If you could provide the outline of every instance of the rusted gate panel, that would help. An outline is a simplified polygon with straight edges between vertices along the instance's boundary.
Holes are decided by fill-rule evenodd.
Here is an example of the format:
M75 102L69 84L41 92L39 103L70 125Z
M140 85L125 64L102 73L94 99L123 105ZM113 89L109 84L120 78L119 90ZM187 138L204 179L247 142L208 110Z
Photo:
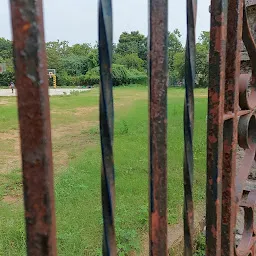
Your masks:
M210 256L225 255L255 255L254 210L256 194L255 190L246 190L244 186L255 158L256 122L255 114L256 102L256 47L248 22L246 6L243 0L211 0L211 31L208 121L207 160L207 210L206 223L207 227L206 254ZM53 181L48 82L46 71L46 60L43 25L42 0L11 0L16 80L18 99L22 158L27 245L28 255L56 255L56 240ZM167 64L168 0L149 0L149 129L149 247L150 255L167 255L167 140L167 91L168 71ZM102 255L117 255L114 219L115 205L115 187L113 149L113 129L114 119L112 81L112 0L99 0L99 49L101 84L100 89L100 131L102 154L102 207L104 224ZM193 255L193 198L192 194L193 178L193 145L195 62L195 33L197 0L187 0L187 32L185 78L184 129L184 255ZM235 250L234 230L239 206L243 207L245 214L245 227L242 239ZM252 74L240 74L240 49L242 37L251 61ZM237 144L246 152L239 171L236 175L236 162ZM251 0L250 4L256 6L255 1Z
M50 115L48 91L48 80L46 70L46 55L45 48L43 24L42 1L12 0L10 2L11 6L13 33L16 84L18 96L18 102L21 144L22 158L23 180L27 242L27 253L32 256L47 255L56 255L55 219L53 187L53 176L52 153L51 136Z
M245 2L242 0L212 0L211 7L211 36L209 90L208 123L207 170L208 168L207 181L207 212L206 220L207 224L206 255L236 255L240 256L245 255L255 255L254 248L255 241L253 223L255 198L256 192L245 190L245 184L250 172L255 156L255 133L256 129L255 116L256 99L255 94L256 87L255 72L256 47L249 28ZM252 75L240 74L240 61L241 39L243 39L251 60L252 71ZM245 221L244 232L241 240L236 247L235 235L236 222L239 206L244 208L245 216L244 223ZM236 167L237 149L238 145L245 150L245 156L241 162L238 172ZM250 93L248 90L250 86Z

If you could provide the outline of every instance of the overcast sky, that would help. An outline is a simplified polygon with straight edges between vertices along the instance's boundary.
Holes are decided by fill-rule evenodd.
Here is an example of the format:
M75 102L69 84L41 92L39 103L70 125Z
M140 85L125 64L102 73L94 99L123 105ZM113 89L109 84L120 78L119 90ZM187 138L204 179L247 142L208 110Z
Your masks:
M63 40L67 40L71 44L84 42L94 44L97 40L97 0L44 0L44 14L46 41ZM114 42L117 42L120 34L124 31L128 32L137 30L146 35L148 34L148 0L112 0L113 4L114 38ZM176 27L179 29L182 35L182 42L185 43L186 33L186 0L175 1L173 0L169 0L169 31L173 31ZM198 0L197 33L197 38L201 31L208 31L210 18L208 8L211 0ZM1 4L0 13L1 20L0 29L0 37L4 37L10 39L12 38L11 31L11 26L9 10L9 0L0 0Z

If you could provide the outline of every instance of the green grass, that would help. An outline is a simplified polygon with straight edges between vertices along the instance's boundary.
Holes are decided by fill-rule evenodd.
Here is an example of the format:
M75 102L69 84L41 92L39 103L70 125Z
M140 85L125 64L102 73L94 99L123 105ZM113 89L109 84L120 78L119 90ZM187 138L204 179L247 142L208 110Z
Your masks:
M117 240L120 256L128 252L141 249L141 236L147 232L148 212L148 116L147 89L143 87L115 88L115 126L114 153L116 176L116 220ZM101 255L100 250L102 235L101 201L100 190L100 153L99 130L97 126L80 131L82 135L95 143L85 144L81 153L75 159L70 161L67 167L55 176L55 184L58 249L59 255ZM182 216L183 196L183 115L184 89L168 89L168 220L170 224L177 223ZM25 255L24 229L22 208L21 204L8 204L0 201L1 212L0 217L0 255ZM205 179L206 105L205 90L196 90L194 149L195 165L195 191L194 198L196 202L203 201L205 192ZM65 112L65 119L55 113L52 116L53 125L64 125L68 122L80 122L72 116L75 108L86 106L92 107L98 105L98 93L96 89L90 92L71 96L51 97L51 109ZM13 173L5 176L5 182L8 186L0 190L0 194L16 193L14 188L21 185L16 183L20 178L20 173L14 171ZM5 107L11 112L6 114L5 122L13 125L16 120L15 107L14 103ZM94 110L85 119L98 120L98 111ZM0 118L1 130L3 122Z
M205 256L205 250L206 240L205 235L201 233L201 235L200 233L196 239L195 244L195 251L194 256Z

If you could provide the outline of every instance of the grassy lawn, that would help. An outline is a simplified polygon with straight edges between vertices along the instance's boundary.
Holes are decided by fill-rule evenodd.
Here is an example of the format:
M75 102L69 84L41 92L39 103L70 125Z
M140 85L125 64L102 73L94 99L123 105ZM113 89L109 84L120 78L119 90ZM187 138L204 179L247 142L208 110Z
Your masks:
M51 97L51 103L53 147L55 174L55 190L56 202L58 251L58 255L101 255L102 224L101 213L100 178L100 147L98 123L98 88L88 92L69 96ZM147 87L122 87L114 89L115 103L115 127L114 150L116 177L116 221L117 239L120 255L133 251L139 251L142 246L142 237L147 232L148 210L148 118ZM16 102L14 98L0 98L1 113L0 118L0 216L0 255L10 256L25 255L25 237L24 232L21 176L19 167L20 161ZM183 115L184 89L168 89L168 217L170 225L179 222L182 216L183 198L183 169L182 165L183 155ZM195 127L194 155L195 159L195 201L200 203L204 198L205 190L206 114L207 92L203 90L196 90Z

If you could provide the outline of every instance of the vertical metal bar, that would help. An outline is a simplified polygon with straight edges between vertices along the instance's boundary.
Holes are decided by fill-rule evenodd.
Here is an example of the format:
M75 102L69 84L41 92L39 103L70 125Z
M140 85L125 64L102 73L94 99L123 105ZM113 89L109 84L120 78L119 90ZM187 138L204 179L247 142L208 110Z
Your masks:
M48 80L46 72L46 58L43 23L42 0L10 0L11 7L15 68L16 85L18 94L18 100L20 131L22 158L24 199L27 239L27 255L36 256L56 255L56 233L54 203L53 182L53 169L52 158L51 135L50 115L48 91Z
M234 255L235 241L235 237L234 233L236 222L236 217L237 209L235 199L236 162L237 136L238 117L237 116L239 104L239 87L240 63L240 49L242 36L243 8L243 1L239 0L229 0L228 3L227 44L226 56L225 93L224 110L225 114L234 113L234 117L224 122L223 135L223 163L222 186L222 214L221 255L226 256L230 256Z
M113 136L114 118L112 82L112 74L111 70L112 64L112 0L99 0L99 50L100 72L101 81L100 90L100 134L101 140L102 162L102 173L101 177L102 183L102 205L104 225L103 242L103 255L110 255L112 256L117 255L115 231L114 219L115 197L115 184L114 171L113 148Z
M221 210L222 192L221 188L222 176L223 130L224 99L225 81L226 42L227 10L227 0L211 0L211 18L210 47L209 72L208 105L208 114L207 163L207 186L206 190L207 196L206 205L206 256L219 256L221 253Z
M150 178L150 205L149 209L150 245L150 255L167 255L167 149L166 145L167 131L167 82L168 78L167 53L167 38L168 28L167 24L168 18L168 0L149 0L149 7L150 11L149 26L150 41L149 46L149 82L150 86L149 90L150 104L149 108L150 116Z
M187 38L186 49L185 72L185 88L184 119L184 165L183 169L184 173L184 255L188 256L192 256L193 252L194 213L193 206L193 196L192 192L193 182L193 139L194 117L194 97L195 75L195 61L196 56L195 41L195 30L196 24L197 4L197 0L187 0Z

